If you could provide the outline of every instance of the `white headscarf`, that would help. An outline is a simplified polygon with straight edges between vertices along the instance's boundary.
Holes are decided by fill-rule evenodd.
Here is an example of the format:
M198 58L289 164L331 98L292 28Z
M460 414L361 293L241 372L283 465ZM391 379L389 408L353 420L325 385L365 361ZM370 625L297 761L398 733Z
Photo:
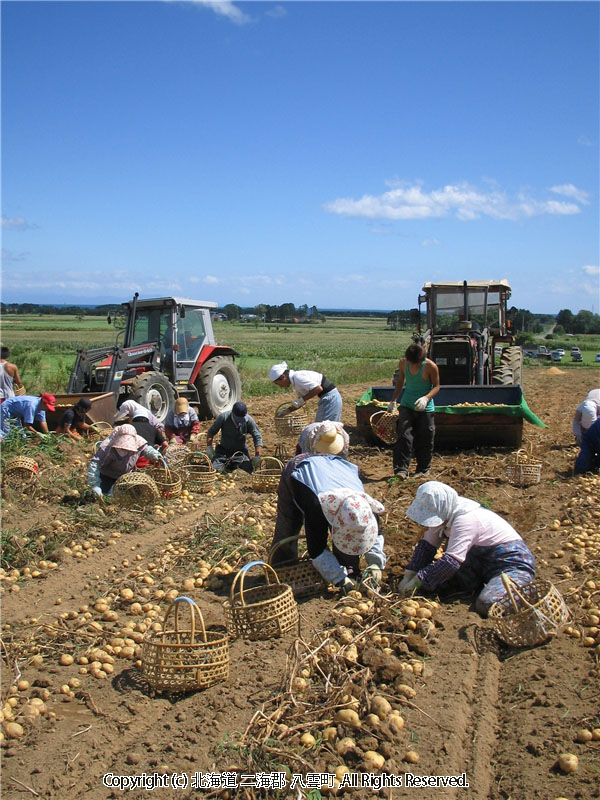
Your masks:
M451 487L441 482L435 481L429 481L419 486L415 498L407 510L406 515L412 520L428 528L445 527L451 527L457 517L480 507L478 503L467 498L462 497Z

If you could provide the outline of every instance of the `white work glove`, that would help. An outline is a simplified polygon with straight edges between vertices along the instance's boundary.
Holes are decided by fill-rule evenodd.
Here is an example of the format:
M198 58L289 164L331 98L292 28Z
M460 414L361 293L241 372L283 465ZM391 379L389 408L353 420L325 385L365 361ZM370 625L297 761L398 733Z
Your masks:
M397 404L395 401L391 401L388 405L387 407L387 411L388 413L392 413L396 410L397 406Z
M299 397L291 403L291 408L296 409L298 409L302 407L305 403L305 401L303 397Z
M93 493L101 497L103 496L102 490L101 490L100 486L94 486L92 489Z
M414 406L414 410L420 412L424 411L429 401L429 396L422 396L415 401Z
M261 460L261 456L259 455L255 455L252 460L252 465L253 467L257 467L260 464Z
M397 590L398 593L403 594L406 590L408 583L416 576L416 572L408 570L406 570L402 579L398 585Z
M213 446L212 445L208 445L206 449L206 453L208 457L212 460L214 458L215 454L215 450Z
M378 567L374 565L369 565L363 570L361 582L364 584L368 584L375 588L379 587L381 583L382 577L382 570Z

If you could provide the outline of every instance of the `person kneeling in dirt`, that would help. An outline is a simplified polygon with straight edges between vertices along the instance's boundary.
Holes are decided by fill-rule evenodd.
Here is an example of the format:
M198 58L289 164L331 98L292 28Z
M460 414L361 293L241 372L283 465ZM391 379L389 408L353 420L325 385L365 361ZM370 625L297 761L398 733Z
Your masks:
M165 433L169 442L175 442L179 444L185 444L200 431L199 419L195 411L189 405L187 398L177 398L174 409L169 411L165 420Z
M383 537L380 532L378 516L386 509L366 493L358 475L358 468L340 455L345 447L344 437L338 432L334 437L314 442L315 454L305 453L297 455L286 464L279 483L276 524L272 547L290 537L297 537L277 548L272 560L273 565L298 560L297 538L304 523L308 553L315 568L326 581L335 585L344 594L356 587L356 581L369 579L375 586L379 583L386 564ZM367 565L361 576L359 562L363 554ZM332 549L327 548L330 527L332 532Z
M247 412L247 405L242 402L236 402L230 411L219 414L207 432L207 454L211 460L214 469L219 472L230 472L238 468L251 473L261 460L262 454L262 436L255 421ZM255 454L251 461L246 443L247 435L252 436ZM214 436L221 431L220 443L214 448L212 444Z
M503 518L472 500L459 496L453 488L438 481L428 481L418 488L415 498L405 513L410 519L428 529L417 544L398 588L398 593L410 593L420 587L427 592L434 592L440 589L447 590L479 592L474 607L481 616L486 617L490 607L507 594L501 576L505 572L518 586L530 583L535 577L535 558L519 534ZM438 549L445 542L445 551L441 558L433 561Z
M577 445L581 445L583 436L596 420L600 418L600 388L589 390L584 401L577 406L572 423L572 429L575 436Z
M85 421L87 412L90 410L92 405L89 399L85 398L81 398L78 402L70 408L65 411L58 425L55 430L56 433L65 435L74 440L79 440L83 438L83 435L87 433L92 426Z
M574 470L575 474L581 474L600 469L600 417L583 433L581 444L581 448L575 463Z
M143 438L152 448L159 449L164 454L168 446L166 438L162 430L153 425L145 414L135 411L131 423L137 434ZM150 466L151 462L143 453L138 459L136 466L137 470L143 468Z
M145 439L138 435L133 425L125 424L114 429L108 438L104 440L91 460L87 470L87 480L96 495L112 495L114 485L119 477L134 470L139 457L143 455L150 461L162 463L166 468L166 462L158 450L148 444Z

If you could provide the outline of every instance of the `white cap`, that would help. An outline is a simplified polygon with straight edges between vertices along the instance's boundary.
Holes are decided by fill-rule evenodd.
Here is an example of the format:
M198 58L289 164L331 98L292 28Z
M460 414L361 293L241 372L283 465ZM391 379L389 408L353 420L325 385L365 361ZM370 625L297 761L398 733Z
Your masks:
M283 375L288 368L288 364L284 361L280 363L272 366L269 371L269 377L271 381L275 381Z

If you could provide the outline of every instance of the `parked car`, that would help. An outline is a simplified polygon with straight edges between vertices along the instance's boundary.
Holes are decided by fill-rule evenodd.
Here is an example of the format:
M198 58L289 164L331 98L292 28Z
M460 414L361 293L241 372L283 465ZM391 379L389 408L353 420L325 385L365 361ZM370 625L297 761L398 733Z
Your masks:
M557 352L563 357L565 354L565 350L561 348L557 348L556 351Z
M531 358L537 358L537 353L533 352L535 351L528 350L524 350L523 353L523 355L528 357Z
M573 346L570 351L571 356L572 356L576 353L579 353L580 355L580 348L577 346Z
M581 352L578 350L574 352L572 350L571 354L571 358L573 362L582 362L583 360Z
M600 353L597 353L595 357L595 362L600 362Z
M551 360L560 362L562 358L560 351L556 350L551 352Z

